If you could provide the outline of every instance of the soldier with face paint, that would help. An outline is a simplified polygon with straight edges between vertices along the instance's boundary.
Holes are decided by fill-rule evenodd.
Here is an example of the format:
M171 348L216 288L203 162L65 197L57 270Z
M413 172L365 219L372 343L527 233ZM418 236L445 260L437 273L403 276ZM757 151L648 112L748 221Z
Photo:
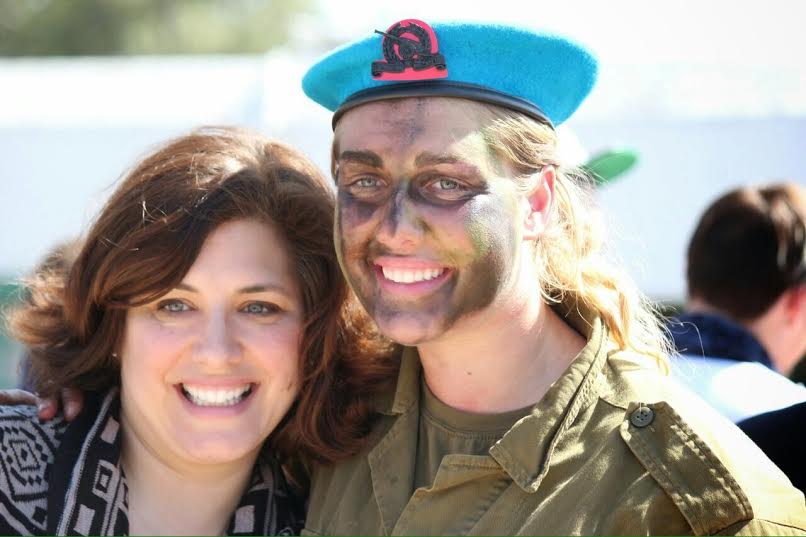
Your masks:
M430 25L412 18L333 52L309 69L302 86L312 99L335 112L332 171L338 190L335 242L340 263L350 284L383 333L402 345L397 389L381 402L372 447L353 460L314 472L306 532L318 534L799 534L806 528L804 498L737 429L665 377L667 347L652 312L622 273L603 259L601 239L584 180L557 159L555 127L577 108L593 86L597 63L587 50L565 39L516 28L478 24Z

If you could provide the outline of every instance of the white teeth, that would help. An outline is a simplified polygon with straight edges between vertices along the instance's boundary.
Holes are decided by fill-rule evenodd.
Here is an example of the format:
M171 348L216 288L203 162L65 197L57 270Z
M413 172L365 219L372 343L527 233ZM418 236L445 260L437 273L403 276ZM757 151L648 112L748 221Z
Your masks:
M382 273L386 279L399 283L414 283L433 279L441 275L445 270L444 268L426 269L411 270L405 269L395 269L382 267Z
M183 384L182 386L183 392L190 401L199 406L230 406L238 403L244 399L251 390L251 385L247 384L242 386L224 389L219 389Z

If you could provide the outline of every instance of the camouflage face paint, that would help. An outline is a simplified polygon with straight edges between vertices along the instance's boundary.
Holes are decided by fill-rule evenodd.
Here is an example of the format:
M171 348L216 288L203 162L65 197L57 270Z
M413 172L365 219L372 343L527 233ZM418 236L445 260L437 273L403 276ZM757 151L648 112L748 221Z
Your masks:
M413 98L408 103L405 101L393 101L389 102L391 110L399 109L405 109L405 114L390 114L390 118L394 123L393 128L397 130L400 136L400 143L402 147L410 147L424 131L422 120L427 107L426 100L422 98Z
M489 307L501 293L507 291L519 253L518 199L513 180L496 172L497 165L491 162L470 102L447 99L422 99L363 105L345 114L337 127L339 163L336 245L342 267L356 294L385 334L404 344L416 344L437 338L462 318ZM418 282L396 281L402 277L424 278L415 271L443 271L439 277ZM413 117L417 118L416 128L411 128Z

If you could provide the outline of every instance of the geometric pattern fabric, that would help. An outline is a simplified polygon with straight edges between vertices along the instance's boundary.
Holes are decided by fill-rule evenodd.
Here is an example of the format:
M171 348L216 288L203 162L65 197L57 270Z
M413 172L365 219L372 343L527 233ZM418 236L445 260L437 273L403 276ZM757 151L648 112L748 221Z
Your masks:
M117 388L105 394L87 397L84 410L74 421L68 424L60 417L48 422L40 423L34 406L0 406L0 535L128 535L128 490L120 459L120 402ZM229 522L227 535L298 535L304 520L304 500L290 492L277 461L264 449L257 461L250 482Z

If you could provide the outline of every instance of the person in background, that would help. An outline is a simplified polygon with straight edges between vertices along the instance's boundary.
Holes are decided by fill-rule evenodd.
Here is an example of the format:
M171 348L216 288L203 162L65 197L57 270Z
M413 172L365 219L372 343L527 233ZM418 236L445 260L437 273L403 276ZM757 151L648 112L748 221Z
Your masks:
M802 383L806 383L806 357L802 357L789 376L789 378L795 382Z
M334 196L328 181L307 159L291 148L248 132L210 127L176 139L158 148L128 173L99 214L71 263L60 253L45 262L27 283L28 299L10 318L10 332L28 348L31 383L45 397L68 386L86 393L84 409L69 425L62 417L40 424L33 407L0 407L0 534L156 535L298 534L304 515L304 497L287 483L286 474L303 464L330 463L359 450L372 418L366 400L382 390L394 369L373 359L383 357L385 342L374 337L361 310L352 304L332 246Z
M685 313L673 319L669 325L675 348L683 356L672 360L672 369L676 377L735 422L760 413L785 407L806 400L806 388L786 379L806 350L806 189L795 183L778 183L761 186L746 186L726 193L711 204L703 214L689 243L687 263L688 300Z
M804 454L806 450L806 401L781 409L751 417L738 423L738 425L792 481L793 485L806 493L806 458Z

